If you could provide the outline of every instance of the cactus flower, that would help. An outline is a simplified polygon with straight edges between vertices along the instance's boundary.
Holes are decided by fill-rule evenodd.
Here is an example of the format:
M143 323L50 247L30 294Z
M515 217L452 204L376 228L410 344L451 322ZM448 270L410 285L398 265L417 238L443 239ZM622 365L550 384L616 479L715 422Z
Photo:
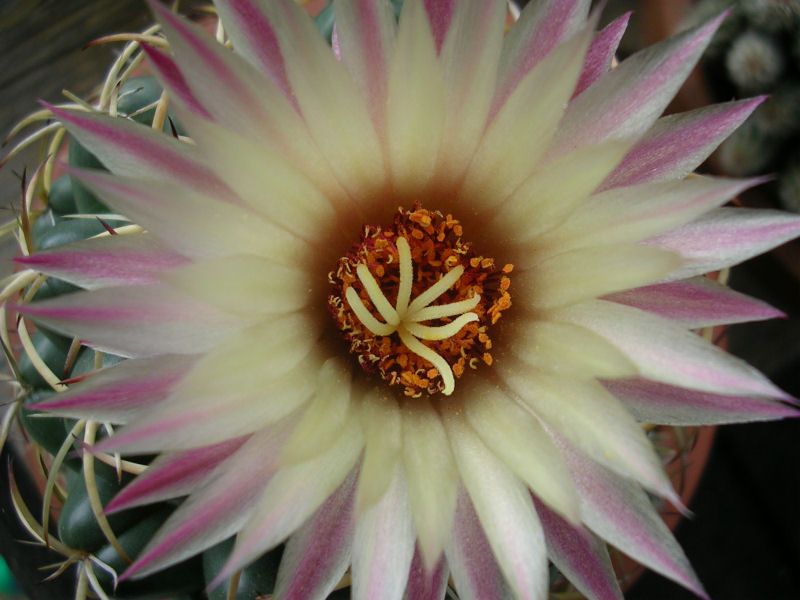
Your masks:
M336 0L334 41L330 46L304 11L291 0L214 0L231 49L156 2L151 4L170 49L143 48L187 136L179 139L121 117L52 107L53 114L109 170L72 169L71 176L144 231L89 240L19 258L26 266L86 289L18 307L25 316L98 349L128 358L36 406L51 413L119 425L94 451L159 456L106 507L106 512L186 497L121 577L136 578L164 569L235 535L236 541L215 582L220 583L274 547L286 543L273 598L325 598L349 568L355 599L443 598L449 577L461 598L547 599L549 558L590 600L622 598L605 542L705 598L705 593L682 551L648 499L648 492L684 509L640 423L687 425L775 419L798 414L793 400L753 368L696 335L699 328L776 317L779 311L705 277L800 235L800 217L722 205L760 180L691 175L694 170L763 100L743 100L659 118L721 23L721 16L610 66L628 15L599 30L588 0L534 0L507 31L505 0L406 0L398 20L388 0Z

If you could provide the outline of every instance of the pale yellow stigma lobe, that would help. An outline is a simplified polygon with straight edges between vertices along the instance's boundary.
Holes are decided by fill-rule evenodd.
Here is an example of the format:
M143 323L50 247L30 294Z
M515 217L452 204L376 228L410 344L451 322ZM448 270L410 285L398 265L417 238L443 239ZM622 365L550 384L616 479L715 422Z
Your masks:
M444 385L443 394L452 395L455 385L455 379L452 369L446 360L433 350L422 343L420 339L433 341L446 339L455 336L466 324L480 320L477 314L470 312L481 301L478 293L466 300L435 306L429 306L454 285L464 272L464 267L459 265L452 269L412 301L413 267L410 246L405 237L398 236L396 244L399 258L399 271L398 294L395 308L391 305L367 266L362 263L357 266L357 275L375 308L387 323L382 323L370 313L355 290L349 286L345 291L345 298L351 310L366 328L375 335L388 336L396 332L408 350L431 363L441 375ZM440 326L426 326L419 323L423 321L460 315L451 322Z

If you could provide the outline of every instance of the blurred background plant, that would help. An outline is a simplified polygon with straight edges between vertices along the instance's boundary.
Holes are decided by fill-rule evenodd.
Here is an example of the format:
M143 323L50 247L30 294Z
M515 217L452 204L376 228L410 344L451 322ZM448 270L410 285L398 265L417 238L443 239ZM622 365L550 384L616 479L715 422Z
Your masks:
M800 0L700 0L692 9L682 25L686 27L729 9L730 15L717 33L701 63L712 99L718 101L765 94L769 96L743 126L722 144L716 155L717 165L721 172L734 176L747 176L766 173L775 174L777 179L761 190L769 194L773 202L788 210L800 213L800 87Z

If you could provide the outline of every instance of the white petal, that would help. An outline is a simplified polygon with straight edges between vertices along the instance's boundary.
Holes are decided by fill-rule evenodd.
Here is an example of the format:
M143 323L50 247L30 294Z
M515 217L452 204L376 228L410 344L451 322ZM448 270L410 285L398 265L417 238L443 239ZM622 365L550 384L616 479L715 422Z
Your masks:
M527 489L505 466L498 458L487 449L462 416L453 411L447 411L444 421L462 481L470 496L494 555L503 573L517 596L522 599L539 600L546 599L548 586L547 556L543 532L534 508L531 496Z
M406 585L416 540L406 484L402 468L399 463L395 467L390 485L384 497L365 511L359 517L355 532L352 566L352 596L354 600L371 600L377 598L388 600L401 600Z
M527 319L516 328L512 339L508 340L510 349L517 357L530 366L556 374L573 377L606 377L610 378L635 375L637 371L632 362L615 346L591 330L573 324L531 319Z
M425 10L421 0L408 0L402 13L393 56L390 64L387 113L388 126L387 131L388 153L395 190L406 196L420 192L433 174L440 143L445 110L442 76L434 42Z
M542 500L554 510L573 523L580 523L580 514L577 494L562 458L537 420L508 397L504 392L487 384L481 384L471 391L471 396L465 406L467 419L489 449Z
M600 300L595 300L552 311L550 318L571 322L593 330L621 349L637 367L643 377L661 382L708 392L730 394L763 395L781 398L788 397L758 371L743 361L728 354L699 336L663 318L634 308Z
M497 371L507 384L538 417L595 460L623 475L635 479L652 491L680 506L680 501L672 488L659 459L641 427L620 403L598 383L592 380L575 380L527 372L511 364L496 364Z
M425 401L407 404L402 410L403 424L403 464L406 474L414 521L420 548L427 568L431 569L437 562L451 533L458 481L456 468L444 428L436 411Z

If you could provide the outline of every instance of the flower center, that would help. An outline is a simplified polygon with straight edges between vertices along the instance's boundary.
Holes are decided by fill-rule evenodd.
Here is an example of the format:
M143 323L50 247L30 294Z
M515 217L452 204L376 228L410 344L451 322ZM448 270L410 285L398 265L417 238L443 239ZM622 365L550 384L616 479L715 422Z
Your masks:
M453 217L416 206L412 212L400 208L391 227L366 225L359 241L338 263L328 277L333 290L328 299L328 307L341 334L365 371L378 373L388 384L402 386L406 395L417 397L425 393L452 395L456 378L461 377L467 368L474 369L481 363L492 365L490 328L512 304L509 292L511 264L498 268L493 258L477 255L470 242L462 241L462 226Z

